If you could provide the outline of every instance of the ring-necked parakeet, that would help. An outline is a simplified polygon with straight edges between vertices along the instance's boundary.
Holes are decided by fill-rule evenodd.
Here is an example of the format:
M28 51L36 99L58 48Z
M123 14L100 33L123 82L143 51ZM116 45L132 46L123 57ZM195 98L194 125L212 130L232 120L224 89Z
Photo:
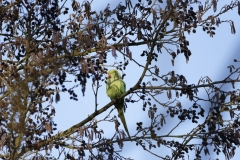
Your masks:
M118 71L116 70L109 70L108 72L108 76L106 88L106 92L107 94L110 98L112 100L116 98L122 94L126 92L126 87L125 83L122 79ZM115 103L115 107L117 108L119 116L128 135L130 138L130 135L127 126L123 111L124 109L124 99L120 99Z

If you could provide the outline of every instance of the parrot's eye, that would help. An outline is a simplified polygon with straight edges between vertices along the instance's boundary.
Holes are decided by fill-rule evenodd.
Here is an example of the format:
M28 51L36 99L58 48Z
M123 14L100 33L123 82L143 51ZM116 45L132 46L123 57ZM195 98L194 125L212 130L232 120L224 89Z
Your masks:
M112 75L108 74L108 78L111 78L111 76Z

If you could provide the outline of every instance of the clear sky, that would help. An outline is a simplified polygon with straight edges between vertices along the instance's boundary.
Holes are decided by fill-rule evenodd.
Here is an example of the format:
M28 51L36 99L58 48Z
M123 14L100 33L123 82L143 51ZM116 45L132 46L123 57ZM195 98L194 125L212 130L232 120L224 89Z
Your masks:
M171 57L165 53L159 55L159 60L156 64L160 69L160 74L165 74L173 70L178 74L184 74L190 84L193 83L197 83L201 76L209 76L213 81L224 79L229 72L227 66L233 63L233 58L238 58L239 38L240 29L239 17L235 8L233 11L222 16L221 20L227 19L231 19L235 21L236 34L232 35L230 31L230 27L229 23L222 24L216 31L216 35L212 38L207 34L202 31L201 27L198 29L196 34L192 33L187 37L190 43L190 47L192 55L187 65L186 63L184 55L177 56L174 68L171 64ZM57 113L54 119L58 124L58 128L62 131L81 121L94 111L94 97L91 88L91 84L89 83L84 97L80 96L78 97L79 101L69 101L69 96L64 96L61 92L61 101L57 104L55 104ZM131 134L135 133L136 122L143 121L147 123L149 120L146 112L142 112L142 104L129 104L125 115L130 133ZM139 160L143 160L147 158L153 160L157 159L156 157L146 152L145 153L141 147L136 147L135 143L124 143L123 155ZM125 80L128 89L133 86L140 75L142 70L139 66L133 65L125 71L126 75ZM108 3L111 6L116 6L119 1L103 0L105 1L95 1L91 7L97 10L104 9ZM98 102L100 108L110 102L110 101L105 92L105 86L103 85L99 91ZM108 137L113 135L114 125L113 123L103 123L98 126L105 131L104 135ZM133 54L133 58L137 58L144 48L142 47L130 48ZM176 135L181 133L186 130L192 128L190 123L186 123L186 125L180 127L179 132L175 132ZM113 62L119 59L110 58L107 62L110 66ZM157 153L170 153L160 148L155 152ZM105 113L97 117L98 120L104 117L110 110L110 109ZM171 129L171 125L161 132L167 132ZM187 105L191 105L186 98L183 104ZM115 109L110 116L117 115L117 111ZM218 156L214 156L213 159L216 158L222 159L225 157ZM167 101L167 97L163 94L163 98ZM220 6L227 1L221 1ZM204 91L199 95L204 97ZM168 123L172 124L169 118ZM118 53L119 58L122 56ZM105 129L106 125L109 130ZM219 6L217 12L220 10ZM122 124L120 128L123 129Z
M170 71L174 71L178 74L183 74L187 79L189 84L194 83L196 84L201 76L209 76L214 81L224 79L229 72L227 66L233 64L233 59L239 59L240 23L236 8L234 10L222 16L221 20L227 19L225 20L232 19L235 23L236 33L234 36L231 32L229 23L222 24L216 31L216 35L212 38L207 34L202 31L200 26L196 34L192 33L187 37L190 43L190 47L192 54L188 63L187 64L183 54L179 55L175 60L175 66L171 66L171 56L164 52L159 55L159 61L155 63L160 69L160 74L165 74ZM95 107L95 103L91 85L91 81L89 78L89 81L86 92L84 97L82 96L80 87L75 91L78 95L78 101L70 101L68 94L60 93L61 97L61 101L54 105L56 110L56 115L54 119L58 126L58 130L63 131L78 123L94 112ZM147 112L143 112L141 103L135 104L129 104L125 115L130 134L135 134L136 122L143 121L146 125L150 124ZM123 156L130 157L137 160L144 160L147 158L153 160L157 160L158 158L144 151L140 146L136 147L135 143L128 142L130 143L124 143L124 147L122 151ZM143 69L131 63L125 72L126 76L124 79L128 89L133 86L140 76ZM104 9L109 3L111 7L114 7L121 1L117 0L95 0L92 6L97 11ZM112 137L114 133L114 123L103 122L99 124L98 128L104 130L104 137ZM106 96L105 85L106 84L102 83L103 86L99 89L98 102L100 108L106 105L111 100ZM133 54L133 58L143 63L145 62L145 59L140 59L140 55L144 47L138 46L139 47L130 48ZM193 127L191 123L187 123L174 132L175 135L183 133L183 131L189 130ZM169 118L166 125L160 133L164 134L169 132L175 122ZM153 151L163 156L170 153L169 150L159 148ZM116 61L122 58L119 52L116 60L112 57L108 59L108 65L112 65ZM108 114L112 107L101 115L95 118L99 120ZM183 104L188 108L191 104L188 99L184 99ZM221 6L228 1L221 0L217 11L219 11ZM210 158L214 158L224 159L224 156L214 156ZM168 101L166 95L162 95L161 99ZM111 114L111 116L117 115L117 111L115 109ZM233 160L237 160L240 154L236 153L237 154ZM204 98L204 92L200 92L199 95ZM71 0L66 4L71 6ZM123 129L122 124L119 128ZM133 0L133 4L137 1Z

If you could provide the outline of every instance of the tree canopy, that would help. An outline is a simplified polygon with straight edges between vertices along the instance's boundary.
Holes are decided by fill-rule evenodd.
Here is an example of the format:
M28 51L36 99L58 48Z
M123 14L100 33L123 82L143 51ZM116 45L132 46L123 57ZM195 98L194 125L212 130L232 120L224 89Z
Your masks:
M134 143L142 150L160 159L187 159L189 154L193 151L195 159L200 159L207 155L222 154L228 159L233 158L240 143L239 118L240 103L239 90L236 86L240 81L239 74L238 59L234 59L233 64L228 66L230 71L226 78L213 81L209 76L203 75L196 84L189 83L184 73L178 73L169 69L167 73L163 73L159 63L169 63L174 66L179 57L185 57L184 63L189 63L194 55L190 48L192 42L187 39L196 33L209 35L214 40L215 34L223 34L217 30L225 24L229 24L229 33L236 34L234 19L221 19L222 16L227 15L233 10L235 14L240 14L240 0L226 1L222 7L218 0L135 0L116 1L114 6L109 4L99 11L92 7L95 1L81 1L71 0L71 7L68 0L20 0L12 1L0 0L0 141L0 158L13 160L20 159L54 159L63 158L72 160L77 159L131 159L132 155L123 156L120 150L124 150L127 144ZM106 94L107 71L113 68L117 69L120 73L127 86L127 91L115 99L103 105L101 97ZM68 118L63 122L68 125L68 129L61 131L57 129L61 122L54 121L59 109L68 110L69 106L65 107L58 106L65 97L70 105L74 101L79 101L79 110L74 112L79 112L79 121L75 124L68 124ZM135 114L131 119L126 118L127 125L134 120L135 127L130 132L131 137L127 136L117 115L113 113L114 106L120 99L124 99L124 107L126 114L129 108L135 107ZM177 136L172 134L181 125L190 122L196 126ZM137 121L134 117L143 112L148 113L141 120ZM86 98L95 103L81 103L81 100ZM139 77L133 77L130 72L138 72ZM162 134L167 125L169 129L168 134ZM170 154L162 153L161 149L168 149ZM161 59L161 55L168 55L169 59ZM91 113L85 114L84 110L91 108ZM174 120L175 124L167 123L170 119ZM142 52L136 52L136 48L141 48ZM131 82L124 80L130 76ZM181 105L187 100L189 105ZM110 127L103 127L103 123ZM194 140L201 140L196 144ZM232 87L226 87L229 83ZM204 61L204 57L199 61ZM196 66L196 71L200 66Z

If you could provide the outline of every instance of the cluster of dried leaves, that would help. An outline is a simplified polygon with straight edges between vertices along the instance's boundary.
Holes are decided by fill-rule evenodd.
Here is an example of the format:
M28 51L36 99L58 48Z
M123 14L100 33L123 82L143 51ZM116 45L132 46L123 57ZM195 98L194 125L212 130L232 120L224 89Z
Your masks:
M152 64L153 60L158 61L161 53L170 53L172 66L176 57L183 54L187 63L192 54L189 48L190 43L184 34L196 33L200 27L213 38L216 33L216 28L222 23L230 23L231 33L236 34L233 20L221 21L219 16L237 7L240 16L240 2L236 0L227 3L217 14L218 0L206 0L204 4L196 0L167 0L163 1L141 0L133 4L131 0L127 0L123 3L119 3L113 10L108 4L104 10L97 12L92 9L92 1L86 1L80 2L73 0L70 10L66 5L67 0L60 2L56 0L38 0L34 1L22 0L12 1L0 0L0 32L1 37L0 52L0 158L14 160L29 157L33 160L57 158L63 156L67 159L74 159L86 157L86 149L89 154L89 159L125 159L117 150L116 143L122 150L124 142L130 140L120 128L117 117L109 118L111 112L102 120L97 121L95 117L104 112L116 102L114 100L99 110L97 101L98 89L105 83L107 70L106 65L109 55L119 59L121 54L123 60L113 64L111 66L123 71L128 69L128 63L135 63L144 70L136 85L131 87L121 98L125 97L126 104L142 102L144 111L148 109L148 115L151 120L151 125L147 126L144 122L137 122L136 133L131 137L131 141L139 145L145 150L162 159L177 159L186 157L189 152L195 150L196 158L200 158L202 152L206 155L211 154L208 147L212 145L216 154L223 153L228 159L234 156L236 147L240 144L239 123L239 90L225 91L222 84L230 83L234 86L238 79L231 79L233 75L239 74L239 68L235 69L233 65L229 67L231 72L229 76L222 81L212 82L208 76L200 79L198 84L188 84L185 76L171 72L165 75L159 75L160 69ZM65 131L58 133L54 119L56 112L53 104L61 100L59 92L67 92L71 100L77 101L79 97L85 97L86 83L92 83L96 104L94 113L82 121ZM189 120L199 125L189 133L177 136L183 141L171 140L167 139L178 125ZM103 130L97 128L102 121L114 122L116 132L112 138L105 138ZM179 123L166 135L161 135L159 131L166 125L168 116L172 118L178 117ZM172 149L172 155L163 156L153 153L150 149L165 146ZM180 99L184 94L194 104L190 107L182 107ZM204 88L209 98L205 100L197 96L200 88ZM140 54L134 52L131 47L143 45L147 48ZM207 114L199 101L207 101L211 104ZM160 102L158 97L165 92L169 100L165 102ZM191 139L201 138L203 144L190 144ZM230 120L224 120L222 112L230 112ZM137 61L139 57L146 60L146 64L141 64ZM50 154L54 148L59 154L54 157ZM151 75L152 81L144 82L144 78ZM207 13L212 7L214 14L208 16ZM176 51L169 49L166 45L175 46ZM159 86L151 85L155 81L159 81ZM62 15L69 15L67 19L62 19ZM70 75L75 77L74 81L68 78ZM80 86L82 94L76 93ZM72 152L65 152L68 148ZM200 122L202 116L205 120Z

